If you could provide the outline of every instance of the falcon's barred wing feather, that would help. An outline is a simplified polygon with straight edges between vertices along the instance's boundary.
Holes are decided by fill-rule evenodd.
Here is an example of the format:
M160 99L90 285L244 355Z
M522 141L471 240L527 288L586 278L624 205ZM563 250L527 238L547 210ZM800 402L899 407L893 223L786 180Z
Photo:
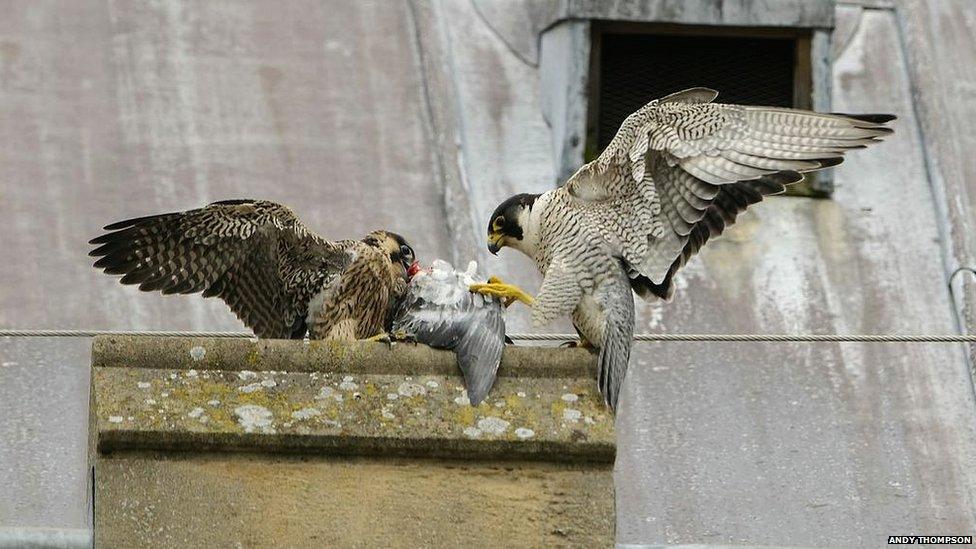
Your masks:
M663 281L658 284L654 283L647 277L637 274L632 280L633 289L643 297L654 295L666 300L672 298L674 290L673 278L677 271L687 263L709 239L720 235L726 227L734 223L737 216L749 206L762 200L764 196L777 194L784 191L786 182L778 181L773 175L759 180L726 185L719 187L715 197L698 222L691 224L686 238L680 240L676 238L668 242L672 245L676 244L680 254L671 262ZM660 255L663 260L674 256L670 253Z
M307 303L328 277L340 273L348 259L343 251L352 241L329 242L309 231L289 208L273 202L248 200L228 200L185 212L148 216L114 223L105 227L106 233L90 241L96 247L89 255L100 258L93 264L108 274L122 274L122 284L137 284L142 291L160 291L165 294L202 292L205 297L217 296L226 302L239 318L261 338L303 337Z
M845 151L862 148L893 131L883 125L895 117L888 115L859 115L825 114L782 108L745 106L710 103L718 93L704 88L692 88L652 102L628 117L608 146L595 161L584 166L567 182L566 190L586 207L599 207L609 242L620 242L618 251L626 262L632 279L646 279L645 288L669 286L669 278L708 237L716 235L717 219L724 226L733 222L740 209L800 179L801 173L839 164ZM688 247L692 235L698 243Z

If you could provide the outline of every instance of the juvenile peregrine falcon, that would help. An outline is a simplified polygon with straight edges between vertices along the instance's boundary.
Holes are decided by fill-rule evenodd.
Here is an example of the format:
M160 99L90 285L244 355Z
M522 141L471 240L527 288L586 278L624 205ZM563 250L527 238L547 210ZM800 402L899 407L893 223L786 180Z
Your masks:
M540 195L518 194L503 202L493 213L488 226L488 248L493 253L508 245L533 258L545 278L534 301L512 285L494 284L495 296L516 297L532 305L534 324L542 324L569 313L583 342L599 348L598 383L606 403L614 409L627 368L634 327L633 290L646 299L671 299L674 275L711 237L717 236L747 207L801 179L801 174L841 163L843 153L874 143L893 130L882 125L894 116L826 114L783 108L744 106L712 103L718 92L704 88L692 88L653 101L628 117L601 156L580 168L563 186Z
M273 202L244 199L216 202L200 209L125 220L105 227L106 233L89 242L97 246L89 255L100 258L93 265L108 274L120 274L122 284L138 284L140 290L176 294L203 293L204 297L219 296L258 338L303 338L307 331L312 339L353 340L382 335L393 307L406 291L407 271L414 262L414 251L400 235L385 231L374 231L360 240L329 241L308 230L289 208Z

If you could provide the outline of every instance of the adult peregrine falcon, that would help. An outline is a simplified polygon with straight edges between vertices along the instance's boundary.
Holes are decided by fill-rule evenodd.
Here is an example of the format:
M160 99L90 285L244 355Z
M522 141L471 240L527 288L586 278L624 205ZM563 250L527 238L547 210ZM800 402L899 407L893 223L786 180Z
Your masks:
M122 275L121 284L139 284L139 290L186 294L202 292L204 297L220 297L258 338L303 338L307 331L311 339L352 340L382 336L393 307L407 289L407 272L414 261L414 251L401 236L387 231L373 231L360 240L329 241L309 230L289 208L273 202L245 199L216 202L199 209L132 219L105 226L107 232L89 242L97 247L89 255L100 258L93 265L108 274Z
M628 116L607 148L593 161L583 166L561 187L539 195L525 194L515 195L498 206L488 223L488 248L493 253L508 245L533 258L545 278L534 301L512 285L494 284L495 296L515 296L532 305L534 324L542 324L569 313L583 343L598 347L598 384L608 406L615 408L627 368L634 327L633 290L646 299L672 297L674 274L712 237L718 236L747 207L803 178L800 174L839 164L845 152L874 143L893 130L882 125L895 117L890 115L823 114L800 110L712 103L718 92L704 88L692 88L655 100Z

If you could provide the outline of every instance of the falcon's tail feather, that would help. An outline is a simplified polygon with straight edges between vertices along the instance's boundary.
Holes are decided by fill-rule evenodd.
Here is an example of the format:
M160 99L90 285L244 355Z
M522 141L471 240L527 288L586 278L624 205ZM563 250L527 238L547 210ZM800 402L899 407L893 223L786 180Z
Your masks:
M605 402L612 410L616 411L620 393L628 365L630 350L629 335L623 345L606 344L599 349L598 360L598 385Z
M597 378L598 386L605 402L612 410L616 411L620 392L627 373L633 335L633 323L629 327L613 322L608 322L603 344L599 348L597 363Z

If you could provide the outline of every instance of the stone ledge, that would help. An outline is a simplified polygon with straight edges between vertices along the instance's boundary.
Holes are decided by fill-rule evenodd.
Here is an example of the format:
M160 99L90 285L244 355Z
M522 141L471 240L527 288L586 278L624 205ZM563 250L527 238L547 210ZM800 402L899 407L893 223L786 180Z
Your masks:
M403 342L390 346L382 343L358 342L347 344L286 340L259 340L239 338L196 338L121 336L98 336L92 340L92 367L119 366L141 368L203 369L271 371L334 372L412 375L423 374L452 376L460 375L453 352ZM591 354L584 349L574 348L506 346L499 371L499 377L595 377L596 364Z
M391 347L381 344L332 345L291 341L255 341L238 339L147 338L97 337L93 344L91 431L94 449L102 453L135 449L285 452L492 459L536 459L548 461L594 461L612 463L615 456L613 417L603 404L590 372L593 361L588 352L579 349L507 348L497 382L488 399L475 408L468 404L453 353L406 344Z
M417 346L358 343L350 345L235 339L100 337L93 342L90 420L90 458L93 469L94 533L96 546L208 547L343 546L429 547L486 546L608 546L614 538L613 462L615 455L613 417L595 389L592 355L580 349L507 348L495 387L487 400L476 407L468 405L453 353Z

